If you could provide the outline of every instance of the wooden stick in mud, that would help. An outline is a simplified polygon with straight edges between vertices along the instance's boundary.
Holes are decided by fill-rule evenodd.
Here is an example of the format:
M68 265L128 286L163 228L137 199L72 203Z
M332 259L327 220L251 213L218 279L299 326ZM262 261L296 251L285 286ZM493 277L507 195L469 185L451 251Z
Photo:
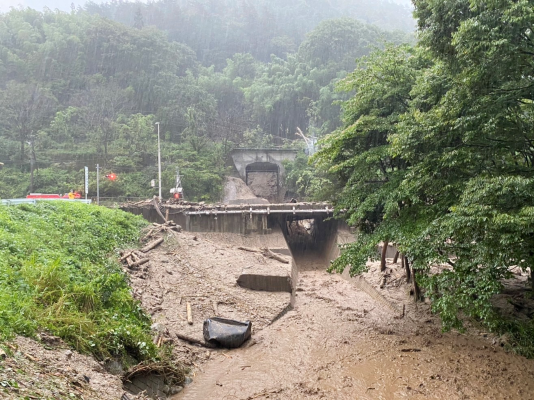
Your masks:
M180 339L188 342L193 344L197 344L204 347L209 348L216 348L216 345L187 336L180 333L176 333L176 336Z
M136 268L148 262L149 262L149 258L144 258L135 262L130 266L129 267L133 269L134 268Z
M125 253L120 259L121 262L125 260L129 257L130 257L133 252L133 249L132 251Z
M286 259L274 253L270 250L268 248L264 248L262 253L265 257L271 258L283 263L288 264L289 264L289 261Z
M193 323L192 315L192 311L190 302L188 302L186 303L187 317L187 321L189 325L192 325Z
M153 202L154 207L159 215L164 221L165 222L167 222L166 218L163 215L160 210L158 205L155 198L154 200L153 198L152 204Z
M237 249L249 252L257 252L257 253L261 252L260 250L252 248L242 246L238 246L240 247L237 247Z
M141 252L145 253L151 250L156 247L164 241L164 239L163 238L159 238L149 243L144 247L141 250Z

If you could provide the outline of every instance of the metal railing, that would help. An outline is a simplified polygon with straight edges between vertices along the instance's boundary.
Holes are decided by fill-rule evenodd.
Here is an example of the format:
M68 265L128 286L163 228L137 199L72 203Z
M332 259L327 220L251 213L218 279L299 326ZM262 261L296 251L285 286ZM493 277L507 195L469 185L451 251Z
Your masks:
M28 199L22 198L20 199L4 199L0 200L0 205L9 206L19 205L24 204L37 204L37 202L57 201L78 202L78 203L91 204L92 200L88 199L89 200L81 199L65 199L61 198L45 199Z

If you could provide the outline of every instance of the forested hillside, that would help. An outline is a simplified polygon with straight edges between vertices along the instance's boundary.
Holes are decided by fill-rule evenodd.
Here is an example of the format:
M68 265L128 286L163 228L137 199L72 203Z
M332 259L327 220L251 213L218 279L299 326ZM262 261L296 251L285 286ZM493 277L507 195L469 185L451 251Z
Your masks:
M414 47L388 47L359 60L359 67L340 82L339 89L357 94L343 104L343 126L325 138L315 160L319 169L328 172L338 186L333 191L338 210L343 210L350 224L359 228L359 240L334 263L340 271L349 264L354 274L364 269L369 256L375 256L378 242L394 242L407 257L418 282L426 289L423 294L414 286L414 298L428 297L448 328L461 328L465 316L472 316L486 328L510 334L510 344L517 352L534 357L534 323L531 314L522 321L503 321L493 307L494 296L503 290L505 279L512 277L511 267L530 273L534 285L534 72L534 0L488 2L460 0L452 2L415 0L415 14L418 20L420 42ZM302 169L294 180L307 178L307 171Z
M268 62L273 54L283 59L288 54L296 52L308 33L324 20L348 17L390 31L398 30L406 32L415 31L415 22L411 14L411 7L387 1L362 0L357 2L350 0L305 0L290 2L283 0L198 0L193 2L188 0L168 0L145 4L137 2L110 2L102 4L88 3L84 8L91 13L95 13L131 26L155 26L168 33L169 39L185 43L195 51L200 62L206 66L214 65L219 70L226 66L226 60L236 53L249 53L258 60Z
M319 23L307 36L303 25L294 33L284 31L290 24L257 26L258 34L266 32L274 38L285 38L293 44L276 55L248 30L228 24L247 25L244 10L256 9L248 3L231 3L210 8L211 17L227 23L227 31L236 37L224 39L220 31L212 31L213 38L225 43L206 41L207 26L220 26L179 2L163 2L145 4L133 23L123 24L83 10L70 13L16 9L0 15L0 161L5 164L0 173L0 197L22 197L29 191L57 193L83 189L83 166L87 164L93 172L98 162L104 174L113 170L120 177L114 182L102 181L101 192L104 196L149 196L155 193L148 185L156 176L156 142L155 122L161 122L165 193L173 185L175 168L180 167L186 194L191 199L218 200L223 177L227 172L227 153L234 146L289 145L294 141L296 128L319 135L329 132L339 126L339 106L332 102L347 95L335 93L334 83L354 68L355 60L386 41L398 43L410 40L410 36L400 32L387 32L350 18L321 20L330 14L320 15L306 27ZM130 10L131 3L113 3L103 6L87 5L89 11L115 10L114 17L121 20L119 10ZM161 30L151 25L150 10L160 10L166 21ZM270 8L296 15L295 9L286 9L273 1ZM92 171L90 193L96 193L95 179ZM32 163L35 170L33 181L29 178ZM257 25L250 20L249 28ZM213 51L204 52L206 45ZM135 14L141 5L131 10Z

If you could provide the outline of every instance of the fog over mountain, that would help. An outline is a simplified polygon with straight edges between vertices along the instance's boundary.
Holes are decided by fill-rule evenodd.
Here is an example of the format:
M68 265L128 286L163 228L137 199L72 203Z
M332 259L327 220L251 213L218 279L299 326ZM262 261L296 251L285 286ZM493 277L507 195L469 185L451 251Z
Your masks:
M75 7L82 6L86 3L86 0L0 0L0 12L4 12L8 11L12 7L29 7L37 10L42 11L45 6L52 10L58 9L62 11L71 11L71 6L73 3ZM104 0L94 0L94 3L100 4L104 2Z
M87 0L0 0L0 12L6 12L12 7L29 7L41 11L45 6L52 10L58 9L62 11L70 11L73 3L75 7L86 5ZM392 0L396 3L411 7L411 0ZM106 0L92 0L92 3L101 4L106 2ZM140 1L145 3L148 1ZM139 3L139 0L135 1Z

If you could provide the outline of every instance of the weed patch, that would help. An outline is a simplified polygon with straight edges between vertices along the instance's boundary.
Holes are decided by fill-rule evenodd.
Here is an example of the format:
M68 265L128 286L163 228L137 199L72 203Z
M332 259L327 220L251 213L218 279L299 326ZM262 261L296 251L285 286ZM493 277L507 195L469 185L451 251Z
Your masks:
M0 339L5 340L16 334L33 336L40 330L46 330L60 337L79 351L92 354L100 359L111 356L121 358L128 354L140 361L155 358L157 351L150 338L150 319L131 295L127 280L112 251L137 241L140 229L147 223L140 218L117 210L111 210L96 206L58 202L50 202L13 207L0 207Z

